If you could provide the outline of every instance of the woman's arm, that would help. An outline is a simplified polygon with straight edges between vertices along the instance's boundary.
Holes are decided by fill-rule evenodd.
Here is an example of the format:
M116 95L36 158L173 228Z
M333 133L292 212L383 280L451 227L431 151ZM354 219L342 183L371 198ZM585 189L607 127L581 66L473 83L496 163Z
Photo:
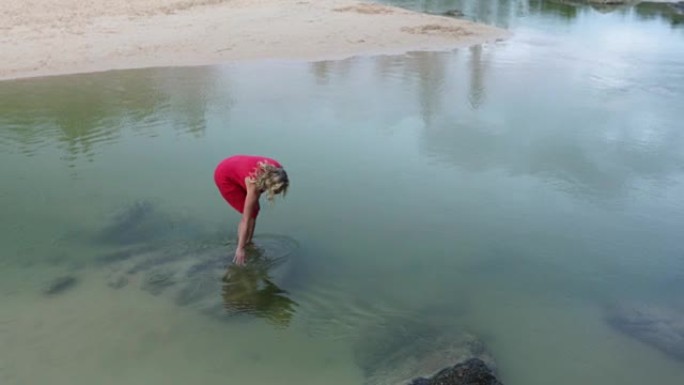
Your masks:
M235 255L234 262L239 265L244 264L245 252L245 247L251 239L254 229L256 219L253 215L260 194L255 185L250 180L246 180L247 192L242 217L238 227L238 244Z

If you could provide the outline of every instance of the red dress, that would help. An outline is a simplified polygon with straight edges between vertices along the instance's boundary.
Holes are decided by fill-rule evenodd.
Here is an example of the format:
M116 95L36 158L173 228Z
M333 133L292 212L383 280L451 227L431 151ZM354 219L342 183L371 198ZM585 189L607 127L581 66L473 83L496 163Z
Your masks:
M240 213L243 213L247 192L245 178L253 176L260 162L265 162L273 165L277 167L282 167L276 160L269 158L260 156L240 155L236 155L225 159L218 164L214 173L214 180L223 198L236 210ZM260 207L257 201L252 217L256 218L259 212Z

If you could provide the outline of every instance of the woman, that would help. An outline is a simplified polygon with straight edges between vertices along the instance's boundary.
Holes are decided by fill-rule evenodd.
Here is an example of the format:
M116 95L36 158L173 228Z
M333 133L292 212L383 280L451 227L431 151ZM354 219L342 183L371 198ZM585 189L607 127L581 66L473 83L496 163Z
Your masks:
M236 155L225 159L216 166L214 176L215 182L223 198L236 210L243 215L238 227L238 244L233 262L239 265L244 264L245 254L245 247L251 243L258 214L260 209L259 200L262 193L267 193L269 201L273 201L274 197L279 194L285 195L289 184L288 176L280 163L273 159L260 156Z

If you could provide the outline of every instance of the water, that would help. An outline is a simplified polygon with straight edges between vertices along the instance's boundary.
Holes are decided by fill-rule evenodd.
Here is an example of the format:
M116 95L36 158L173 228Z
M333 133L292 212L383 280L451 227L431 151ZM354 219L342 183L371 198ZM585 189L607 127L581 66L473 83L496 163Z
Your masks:
M643 4L611 11L540 1L396 1L399 5L431 12L460 8L468 18L509 28L515 35L505 42L444 53L417 53L313 63L269 61L209 67L140 70L3 82L0 86L0 219L0 343L0 377L2 384L238 383L361 384L364 375L354 361L354 349L367 327L392 319L441 320L479 335L495 359L505 384L602 384L682 383L684 364L647 345L615 331L604 321L608 304L639 300L679 308L684 287L684 253L679 234L684 222L684 134L681 129L684 94L684 28L666 5ZM213 248L232 238L238 218L220 198L212 182L213 167L224 157L235 152L265 154L283 162L293 183L287 198L264 210L256 230L293 239L300 245L286 293L297 305L291 323L283 329L258 317L222 322L131 286L116 290L106 286L109 270L93 261L113 247L88 241L122 209L144 200L176 224L193 223L220 235ZM47 297L40 293L48 281L72 273L80 282L62 295ZM180 228L184 242L197 233Z

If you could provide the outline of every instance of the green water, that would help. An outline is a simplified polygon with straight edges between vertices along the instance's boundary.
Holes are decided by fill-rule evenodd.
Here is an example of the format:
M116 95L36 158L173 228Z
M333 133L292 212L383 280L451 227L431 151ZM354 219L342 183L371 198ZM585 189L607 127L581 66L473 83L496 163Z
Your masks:
M610 328L604 320L606 304L637 300L683 307L684 253L680 234L684 224L684 26L667 5L642 4L608 11L549 2L522 1L398 1L393 3L433 13L459 7L468 18L508 28L515 34L506 42L443 53L419 53L312 63L269 61L194 68L138 70L0 82L0 300L0 383L5 384L141 384L234 383L361 384L364 376L353 359L357 339L366 327L399 315L419 320L437 318L479 335L497 362L501 380L512 385L681 383L684 379L683 363ZM115 290L106 286L106 271L92 261L108 248L86 240L116 213L136 202L147 201L174 221L200 224L231 239L239 217L219 197L211 177L216 163L234 152L272 156L286 166L292 183L287 198L263 210L256 232L289 237L300 245L287 295L298 305L288 328L277 328L257 317L237 322L220 322L131 287ZM67 273L79 276L79 285L61 295L47 298L40 293L47 281Z

